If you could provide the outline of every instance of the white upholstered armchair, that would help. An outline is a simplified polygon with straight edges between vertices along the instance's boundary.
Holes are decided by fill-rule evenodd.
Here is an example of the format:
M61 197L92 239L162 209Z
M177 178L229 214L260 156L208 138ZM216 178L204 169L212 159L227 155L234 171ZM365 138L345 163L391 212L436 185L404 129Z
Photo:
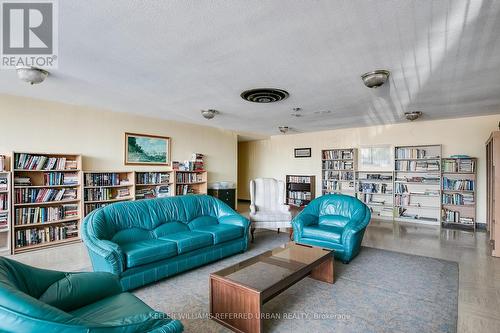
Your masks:
M277 229L279 233L279 228L291 228L291 221L292 217L289 206L285 204L285 186L284 182L273 178L259 178L250 181L250 195L251 201L249 218L251 222L251 227L252 243L254 238L254 231L256 228L273 229Z

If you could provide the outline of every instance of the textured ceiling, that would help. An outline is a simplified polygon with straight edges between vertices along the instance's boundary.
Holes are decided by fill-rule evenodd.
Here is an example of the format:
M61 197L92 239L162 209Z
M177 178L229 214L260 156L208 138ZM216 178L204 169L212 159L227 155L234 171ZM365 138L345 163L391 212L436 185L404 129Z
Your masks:
M300 132L400 122L404 111L421 109L425 119L432 119L500 113L500 1L421 1L333 1L265 0L199 1L145 1L59 0L59 69L41 85L29 86L18 80L14 71L0 71L0 93L28 96L163 118L202 124L248 133L277 134L277 125L287 125ZM239 98L241 91L256 87L276 87L288 90L291 94L287 100L272 104L254 104ZM363 87L360 74L378 68L389 69L392 74L388 85L375 90ZM215 108L222 113L210 121L201 118L200 109ZM296 118L289 116L293 107L302 107L303 117Z

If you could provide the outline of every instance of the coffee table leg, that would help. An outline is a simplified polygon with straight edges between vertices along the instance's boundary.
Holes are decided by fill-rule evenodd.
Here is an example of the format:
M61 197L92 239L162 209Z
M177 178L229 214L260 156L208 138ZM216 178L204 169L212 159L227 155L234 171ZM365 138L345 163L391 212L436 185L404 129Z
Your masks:
M311 278L324 282L332 284L334 283L334 259L333 255L327 259L319 265L314 268L311 272Z
M254 291L243 287L210 277L210 315L212 319L236 332L247 333L262 333L261 306L260 293Z

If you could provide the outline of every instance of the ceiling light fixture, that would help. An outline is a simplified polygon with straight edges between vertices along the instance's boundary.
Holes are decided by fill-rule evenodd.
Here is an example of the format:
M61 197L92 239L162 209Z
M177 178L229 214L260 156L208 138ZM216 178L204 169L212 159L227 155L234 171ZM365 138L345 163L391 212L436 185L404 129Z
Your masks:
M36 84L38 84L44 81L47 76L48 76L49 72L39 68L33 67L20 67L16 69L19 80L20 79L23 81L30 83L31 85Z
M285 134L289 131L289 127L287 126L280 126L278 127L279 131L283 134Z
M374 71L368 72L362 75L361 76L362 80L366 87L371 88L377 88L383 85L388 79L391 73L387 70L376 70Z
M216 110L212 109L207 109L209 110L201 110L201 113L204 118L209 120L214 118L216 116L214 115L220 114L220 112Z
M410 112L405 112L404 115L407 120L412 121L416 120L417 119L422 116L422 112L420 111L414 111Z

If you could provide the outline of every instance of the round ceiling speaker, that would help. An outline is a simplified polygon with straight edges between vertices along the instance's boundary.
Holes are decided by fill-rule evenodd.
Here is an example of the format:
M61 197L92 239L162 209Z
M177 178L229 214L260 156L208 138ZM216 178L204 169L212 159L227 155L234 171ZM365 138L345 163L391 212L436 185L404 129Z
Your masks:
M391 73L387 70L376 70L374 71L365 73L361 77L366 87L371 88L377 88L383 85L388 79Z
M214 118L215 116L215 115L219 114L219 111L213 109L209 109L207 110L201 110L201 113L204 118L209 120Z
M281 89L271 88L255 88L257 89L252 89L242 92L240 96L244 99L251 102L258 103L271 103L280 101L286 99L290 94L286 91Z

